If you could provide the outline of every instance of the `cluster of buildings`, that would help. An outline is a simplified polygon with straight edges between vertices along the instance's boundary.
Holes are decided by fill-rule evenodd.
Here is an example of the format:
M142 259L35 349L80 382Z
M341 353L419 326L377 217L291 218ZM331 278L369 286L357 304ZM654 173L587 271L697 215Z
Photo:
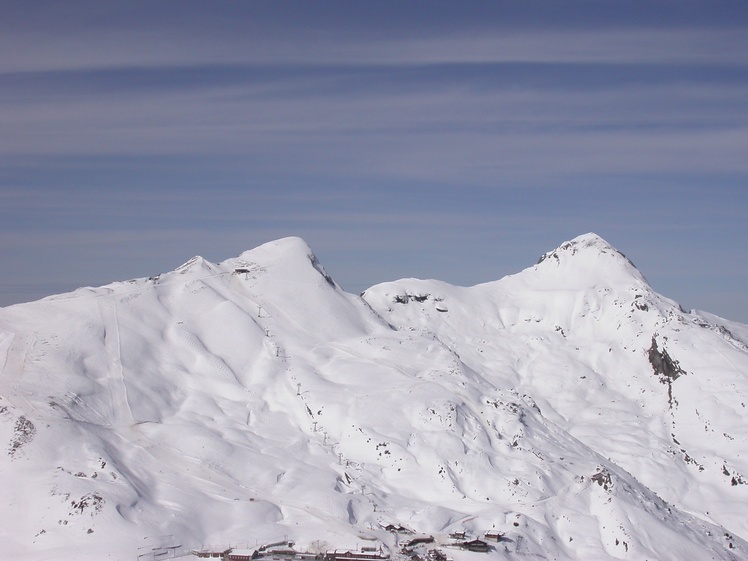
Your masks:
M270 561L388 561L391 557L379 547L364 547L360 551L342 550L329 550L325 554L295 551L293 542L282 541L261 546L255 549L245 548L207 549L193 550L192 554L199 558L211 558L226 561L253 561L263 559ZM388 524L384 529L395 534L413 536L401 544L400 555L412 561L451 561L439 548L429 546L437 543L432 535L416 536L412 530L399 525ZM465 532L455 532L449 535L450 541L441 545L448 547L454 547L473 552L489 552L492 548L488 542L500 542L504 535L499 532L486 532L481 539L469 539Z
M380 548L364 548L360 551L338 550L329 551L323 554L319 553L300 552L293 549L293 542L281 542L267 545L254 549L231 548L223 549L209 549L193 550L192 554L199 558L212 558L224 561L251 561L263 559L278 561L384 561L389 560L389 555L383 553Z

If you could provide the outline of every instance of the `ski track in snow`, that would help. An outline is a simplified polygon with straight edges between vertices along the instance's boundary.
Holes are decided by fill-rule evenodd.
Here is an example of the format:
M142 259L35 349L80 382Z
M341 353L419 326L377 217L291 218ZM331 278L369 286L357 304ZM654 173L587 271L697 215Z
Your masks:
M117 426L125 426L133 423L133 417L127 396L127 390L122 359L121 337L117 313L117 307L115 298L112 294L109 298L99 298L97 302L104 331L104 341L106 352L109 358L109 365L108 388L112 406L113 423Z

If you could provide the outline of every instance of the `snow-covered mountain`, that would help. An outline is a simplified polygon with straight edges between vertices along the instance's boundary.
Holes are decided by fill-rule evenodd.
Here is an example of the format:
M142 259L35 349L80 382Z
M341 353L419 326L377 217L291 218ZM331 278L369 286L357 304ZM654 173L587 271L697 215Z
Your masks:
M277 240L216 265L197 257L172 272L0 309L0 440L6 444L0 463L0 559L161 559L191 549L292 541L297 551L376 548L396 556L407 537L392 526L432 537L455 560L489 555L493 559L748 559L748 409L748 327L699 312L688 312L652 290L636 267L598 236L590 233L563 244L521 273L467 289L432 280L406 279L369 288L361 297L343 292L300 238ZM449 534L465 531L467 538L502 533L485 554L451 548Z

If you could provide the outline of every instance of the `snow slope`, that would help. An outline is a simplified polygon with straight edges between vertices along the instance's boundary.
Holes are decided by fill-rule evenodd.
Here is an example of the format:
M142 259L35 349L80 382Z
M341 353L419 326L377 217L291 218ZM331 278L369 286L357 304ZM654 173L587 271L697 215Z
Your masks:
M588 234L566 243L520 274L470 288L410 279L374 286L359 297L342 292L300 238L277 240L216 265L197 257L170 273L61 295L0 310L0 441L8 444L0 462L1 556L10 559L158 559L193 548L292 540L299 550L321 551L375 544L396 555L403 536L385 530L386 524L402 525L444 543L455 530L480 538L486 530L506 533L487 555L497 559L748 559L748 525L741 509L746 502L748 327L702 313L682 311L677 304L653 292L635 266L598 236ZM483 556L451 548L448 554L458 560Z

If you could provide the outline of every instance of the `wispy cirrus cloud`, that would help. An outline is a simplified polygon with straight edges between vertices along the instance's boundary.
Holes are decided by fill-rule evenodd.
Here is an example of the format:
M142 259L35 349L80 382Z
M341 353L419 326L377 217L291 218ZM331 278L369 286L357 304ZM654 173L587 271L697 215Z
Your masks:
M112 7L106 13L85 2L71 2L63 8L49 4L46 10L23 6L7 9L0 27L0 48L11 55L0 60L0 72L228 64L406 65L516 62L638 64L745 64L748 60L745 35L739 21L746 9L738 4L704 3L685 19L671 10L667 17L653 17L656 9L640 11L608 3L605 7L579 2L550 19L542 9L513 11L486 5L468 12L442 7L442 14L432 6L375 5L344 9L340 3L304 12L229 3L200 4L187 9L181 3L165 2L128 11Z
M347 177L403 175L410 178L464 180L469 183L489 183L503 171L504 177L602 170L659 171L677 166L688 171L745 171L747 163L741 148L746 143L748 85L731 72L719 73L706 83L684 71L667 77L622 76L604 66L581 72L575 67L563 69L576 77L569 82L542 68L497 65L468 70L446 67L432 73L414 67L412 76L375 69L310 72L285 69L282 73L259 73L232 77L235 83L206 86L192 77L174 90L170 79L141 77L139 87L105 89L109 73L89 79L94 85L77 84L73 92L25 97L22 86L6 88L6 105L13 109L0 118L7 133L0 137L0 153L10 156L37 155L212 155L246 157L247 168L262 174L297 172Z
M745 254L748 163L748 36L743 3L690 1L678 11L665 1L634 9L628 4L579 0L560 11L554 2L518 3L475 2L468 8L441 2L299 3L175 2L96 3L75 1L0 5L0 246L14 265L0 274L0 285L45 274L38 264L53 260L73 279L100 278L103 264L111 280L144 274L173 263L172 255L221 258L276 237L293 234L304 236L341 283L356 285L404 276L434 276L465 285L491 279L529 265L527 260L584 231L597 231L629 254L647 248L636 260L650 279L667 279L666 294L696 301L709 285L669 273L688 260L701 270L719 270L718 257ZM728 264L731 286L743 286L748 271Z

